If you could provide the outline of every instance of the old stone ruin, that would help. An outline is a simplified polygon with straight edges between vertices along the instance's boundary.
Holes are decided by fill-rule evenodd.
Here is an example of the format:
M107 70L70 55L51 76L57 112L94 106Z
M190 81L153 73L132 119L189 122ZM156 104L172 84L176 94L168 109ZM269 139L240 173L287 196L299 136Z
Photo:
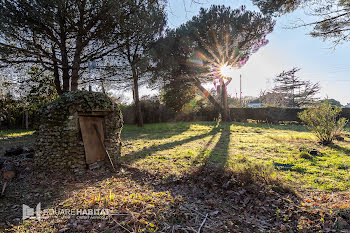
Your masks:
M92 169L97 167L108 166L117 167L120 161L121 145L120 135L123 124L121 111L117 105L109 97L102 93L83 91L67 92L57 99L43 107L41 111L41 119L39 128L36 133L35 152L34 160L38 168L54 170L69 170L80 173L88 168Z

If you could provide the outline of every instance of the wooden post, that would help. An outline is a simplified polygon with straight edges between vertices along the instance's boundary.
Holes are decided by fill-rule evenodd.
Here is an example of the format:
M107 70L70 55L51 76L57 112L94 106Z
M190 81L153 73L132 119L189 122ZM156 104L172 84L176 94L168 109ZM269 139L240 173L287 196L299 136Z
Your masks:
M222 118L223 116L223 121L229 121L228 109L227 94L225 85L223 77L220 82L221 90L221 101L223 110L224 110L223 114Z
M101 136L100 131L99 133L98 128L96 124L94 124L94 127L96 132L98 136L99 142L100 142L103 149L105 153L109 159L112 166L115 171L116 171L116 169L114 165L113 161L104 145L104 143Z

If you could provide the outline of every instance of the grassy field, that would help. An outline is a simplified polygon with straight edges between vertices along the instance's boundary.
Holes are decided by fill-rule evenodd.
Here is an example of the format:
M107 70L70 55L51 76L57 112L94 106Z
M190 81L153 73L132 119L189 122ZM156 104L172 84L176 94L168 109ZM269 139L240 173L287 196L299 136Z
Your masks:
M169 177L180 176L194 168L202 166L208 163L235 170L241 170L252 164L260 163L272 166L274 162L295 165L291 170L283 171L277 171L279 176L284 178L292 184L306 188L314 188L322 190L346 190L350 188L350 128L346 129L345 141L341 142L335 141L334 145L327 146L319 145L316 137L303 126L299 125L277 125L250 123L227 123L199 122L197 123L171 123L147 124L142 128L130 125L124 126L122 134L123 145L122 154L122 162L135 166L153 173L162 174L164 178ZM16 130L0 131L1 144L0 149L1 155L7 147L30 144L34 131ZM308 149L317 149L322 154L311 158L302 158L299 148Z
M330 146L322 146L317 143L317 138L302 125L275 125L248 123L176 123L172 124L150 124L141 129L134 126L126 126L123 131L123 138L124 144L122 161L146 170L152 173L162 174L165 178L169 176L180 176L194 168L208 163L235 170L241 170L252 164L262 164L271 165L275 162L294 165L293 169L286 171L277 171L277 175L297 187L312 188L323 190L346 190L350 188L350 139L348 133L344 142L337 142ZM303 158L298 148L309 149L316 149L322 154L308 158Z
M251 123L193 122L191 123L174 123L146 124L143 128L127 125L122 130L122 165L116 173L108 168L86 172L82 175L75 175L65 172L38 171L33 167L31 159L18 162L19 172L18 177L11 182L6 191L6 196L0 199L0 231L11 232L196 232L301 232L314 232L347 229L350 219L349 181L350 177L350 130L346 129L345 140L329 146L319 145L315 137L302 125L275 125ZM75 209L98 208L107 208L115 211L119 214L106 219L79 219L72 216L68 218L50 217L41 221L31 220L21 221L23 203L34 208L40 202L43 210L54 208L71 208ZM31 145L34 140L34 131L0 131L0 147L1 151L16 145ZM282 171L275 168L272 163L280 163L294 165L291 170ZM320 152L316 157L299 152L301 147L305 150L316 149Z

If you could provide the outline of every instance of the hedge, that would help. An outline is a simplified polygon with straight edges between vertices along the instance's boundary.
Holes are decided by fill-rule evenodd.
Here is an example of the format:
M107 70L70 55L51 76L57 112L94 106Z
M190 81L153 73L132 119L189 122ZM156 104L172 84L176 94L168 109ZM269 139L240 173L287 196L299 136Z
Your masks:
M249 119L252 120L262 121L272 123L277 123L283 121L291 121L302 122L298 117L298 113L305 110L305 108L294 108L272 107L264 107L262 108L230 108L231 119L234 121L245 121ZM340 117L344 117L350 120L350 108L343 108Z

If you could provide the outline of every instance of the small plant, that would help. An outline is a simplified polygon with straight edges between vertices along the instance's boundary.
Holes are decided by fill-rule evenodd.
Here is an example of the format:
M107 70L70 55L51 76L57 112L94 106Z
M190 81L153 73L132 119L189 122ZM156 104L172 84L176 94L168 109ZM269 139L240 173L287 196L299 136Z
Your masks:
M268 184L279 183L279 180L272 166L270 165L259 163L251 162L247 161L243 167L237 167L235 170L238 175L239 179L242 183L249 184L256 182L256 181L261 182Z
M94 197L94 201L96 202L100 202L101 198L101 193L99 193L97 197Z
M335 137L341 135L346 124L347 124L347 120L344 118L337 119L342 108L336 106L332 106L327 102L315 107L310 108L298 114L299 117L316 136L323 144L329 144L333 141Z

